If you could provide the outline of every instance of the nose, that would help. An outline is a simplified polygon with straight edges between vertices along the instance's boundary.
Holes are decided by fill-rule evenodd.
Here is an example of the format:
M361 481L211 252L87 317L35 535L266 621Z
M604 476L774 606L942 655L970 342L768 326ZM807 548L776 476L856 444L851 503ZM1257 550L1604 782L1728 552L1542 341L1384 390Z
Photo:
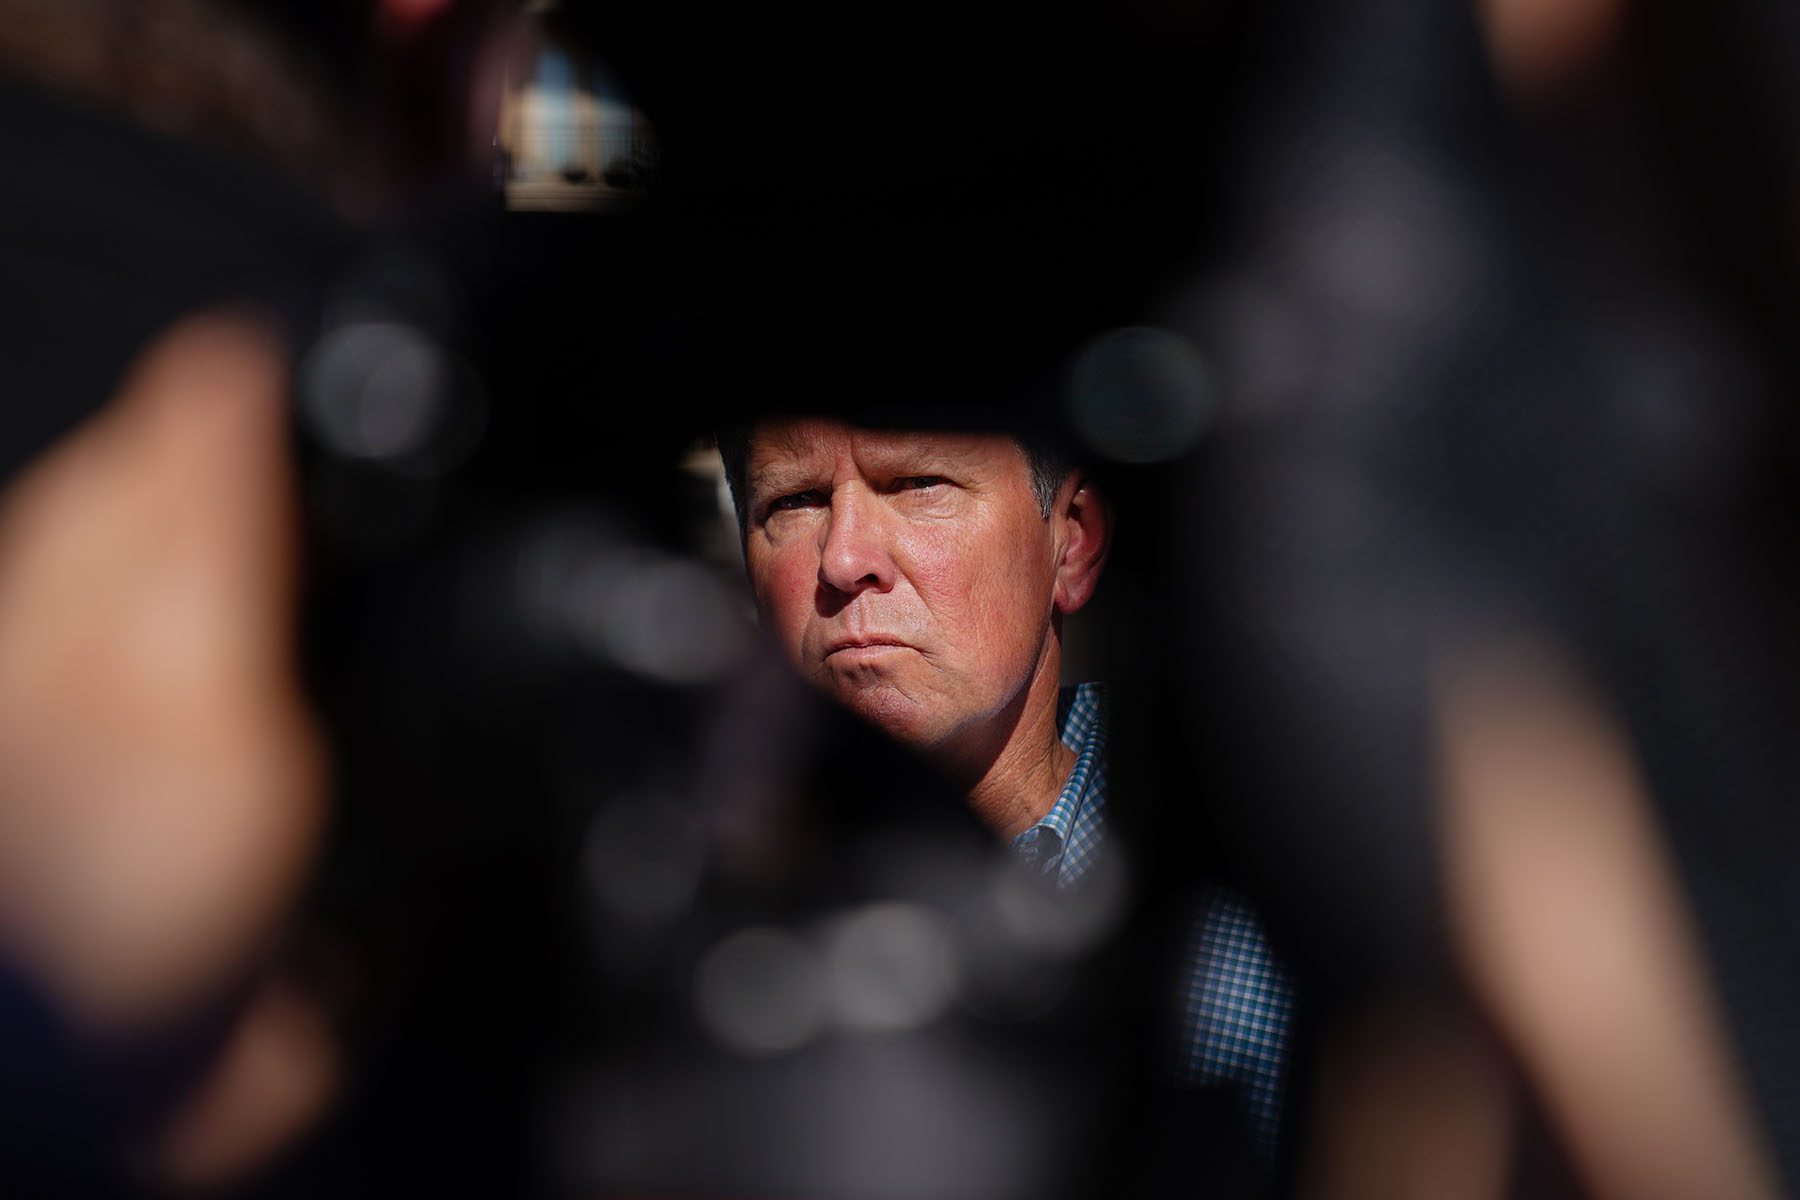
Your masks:
M833 497L822 534L819 574L819 583L835 592L851 597L865 590L885 592L893 588L894 567L876 500L857 483L842 486Z

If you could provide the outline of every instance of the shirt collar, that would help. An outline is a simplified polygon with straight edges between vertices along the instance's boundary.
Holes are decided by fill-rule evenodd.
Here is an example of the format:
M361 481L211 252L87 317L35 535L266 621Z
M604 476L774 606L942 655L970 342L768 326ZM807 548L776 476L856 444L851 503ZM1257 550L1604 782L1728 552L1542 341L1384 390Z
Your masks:
M1040 821L1014 838L1012 849L1044 874L1054 874L1058 889L1072 886L1094 862L1104 837L1106 786L1107 693L1104 684L1089 682L1060 689L1058 717L1060 740L1078 757L1056 802Z

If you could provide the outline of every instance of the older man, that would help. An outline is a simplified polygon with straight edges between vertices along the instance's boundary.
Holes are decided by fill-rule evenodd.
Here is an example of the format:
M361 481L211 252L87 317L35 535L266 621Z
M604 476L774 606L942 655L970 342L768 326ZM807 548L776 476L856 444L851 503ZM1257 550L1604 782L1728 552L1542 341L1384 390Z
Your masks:
M1076 756L1059 738L1057 715L1062 617L1085 604L1097 584L1108 542L1109 512L1081 476L1033 466L1017 443L998 437L875 433L812 419L764 424L749 441L743 494L746 562L764 621L805 676L852 709L938 762L967 793L977 814L1000 835L1011 838L1027 830L1053 807Z
M939 765L968 796L976 815L1063 888L1074 887L1097 860L1104 839L1107 784L1105 691L1099 683L1060 687L1063 621L1094 595L1112 538L1111 508L1086 474L1054 454L997 434L878 431L814 418L771 420L720 436L720 450L737 508L748 575L763 622L807 680ZM1290 984L1271 956L1255 917L1229 893L1211 892L1201 906L1186 991L1181 1072L1189 1081L1237 1088L1249 1131L1266 1154L1278 1140L1292 999Z

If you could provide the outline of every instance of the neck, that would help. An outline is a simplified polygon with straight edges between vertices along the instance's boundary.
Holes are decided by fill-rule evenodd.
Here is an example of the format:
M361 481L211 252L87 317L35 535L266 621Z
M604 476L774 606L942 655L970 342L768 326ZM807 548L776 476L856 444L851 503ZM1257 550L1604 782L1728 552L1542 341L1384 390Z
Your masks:
M1048 640L1030 681L993 727L1005 731L994 744L952 763L953 774L967 789L971 809L999 838L1009 841L1039 821L1056 803L1077 756L1062 743L1057 718L1060 683L1060 643L1054 632Z

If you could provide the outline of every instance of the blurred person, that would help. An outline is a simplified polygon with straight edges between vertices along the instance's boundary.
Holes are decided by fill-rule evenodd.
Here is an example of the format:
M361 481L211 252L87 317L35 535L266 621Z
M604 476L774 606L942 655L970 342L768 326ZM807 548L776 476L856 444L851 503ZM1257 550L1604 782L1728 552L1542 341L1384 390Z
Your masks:
M1783 1191L1724 1019L1725 1013L1665 832L1657 827L1643 772L1610 709L1573 664L1547 646L1491 635L1476 651L1439 657L1444 683L1435 704L1443 776L1443 848L1449 911L1457 953L1475 996L1544 1105L1585 1185L1598 1197L1774 1197Z
M1272 912L1306 928L1294 946L1329 1020L1308 1183L1328 1195L1478 1195L1766 1195L1792 1189L1795 1094L1792 824L1791 528L1792 271L1786 266L1792 106L1767 70L1793 21L1754 6L1494 4L1485 45L1470 6L1375 5L1349 24L1334 5L1296 5L1270 56L1265 111L1233 179L1240 205L1210 337L1231 400L1216 441L1219 472L1191 490L1223 535L1190 577L1225 600L1208 647L1217 707L1239 718L1241 774L1260 789L1241 815L1263 846ZM1539 124L1522 128L1482 64L1484 47Z
M292 666L294 506L286 467L282 356L264 329L241 320L202 317L161 338L107 409L32 465L0 501L0 880L0 936L13 978L46 1005L44 1037L114 1048L112 1069L76 1050L52 1082L29 1069L9 1079L9 1118L37 1092L34 1119L82 1120L120 1137L143 1133L157 1106L132 1090L182 1092L185 1081L216 1073L239 1122L250 1115L249 1144L220 1148L196 1120L188 1137L200 1159L256 1155L318 1110L332 1071L311 1026L276 1051L276 1075L299 1086L269 1094L241 1076L240 1037L258 1037L284 987L255 968L303 879L324 813L323 757ZM54 1051L42 1044L10 1049L26 1063ZM66 1088L80 1112L59 1111ZM149 1112L110 1112L135 1101Z
M1101 682L1062 686L1063 622L1086 605L1099 583L1113 538L1113 508L1088 472L1043 445L996 433L880 431L820 418L769 419L722 433L719 445L742 533L745 563L762 623L805 680L942 769L990 831L1058 889L1076 890L1104 872L1108 794L1108 696ZM1178 1073L1184 1082L1232 1088L1246 1141L1270 1157L1279 1143L1293 1002L1290 980L1268 946L1257 916L1233 892L1213 890L1202 903L1183 989Z
M331 88L299 44L240 8L204 3L6 2L0 5L0 128L14 150L0 176L0 238L10 270L0 309L10 404L0 428L0 1038L11 1066L0 1092L0 1168L11 1181L49 1193L220 1183L257 1165L318 1116L334 1092L338 1062L330 1031L281 961L290 915L312 868L326 817L326 756L295 665L299 515L291 462L287 393L293 342L318 279L344 257L349 238L325 198L341 169Z

